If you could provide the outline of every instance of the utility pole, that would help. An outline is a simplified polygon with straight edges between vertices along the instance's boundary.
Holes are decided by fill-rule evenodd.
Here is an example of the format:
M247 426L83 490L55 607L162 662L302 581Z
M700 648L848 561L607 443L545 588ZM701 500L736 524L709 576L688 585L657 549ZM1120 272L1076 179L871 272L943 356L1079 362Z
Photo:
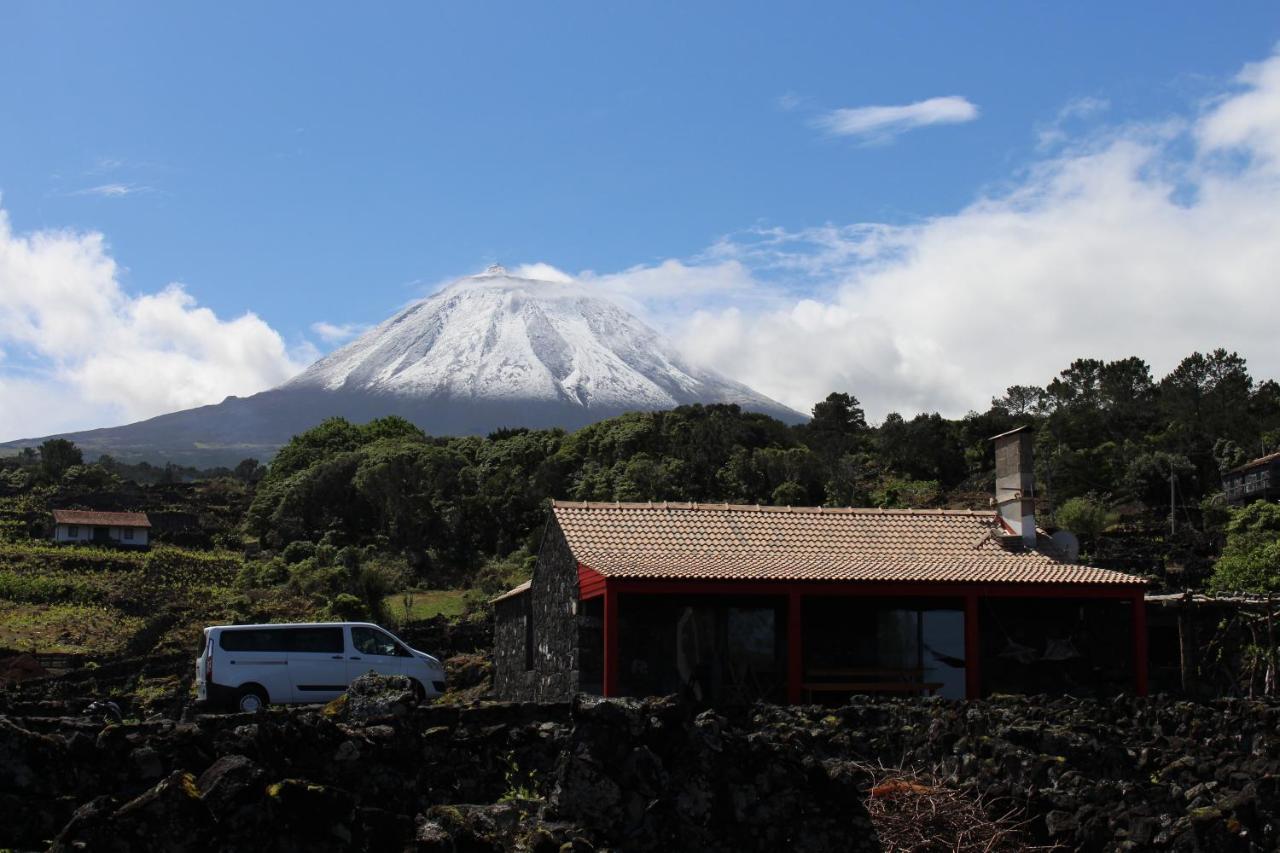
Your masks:
M1171 462L1170 467L1169 483L1170 489L1170 512L1169 516L1170 532L1171 539L1176 535L1176 475Z

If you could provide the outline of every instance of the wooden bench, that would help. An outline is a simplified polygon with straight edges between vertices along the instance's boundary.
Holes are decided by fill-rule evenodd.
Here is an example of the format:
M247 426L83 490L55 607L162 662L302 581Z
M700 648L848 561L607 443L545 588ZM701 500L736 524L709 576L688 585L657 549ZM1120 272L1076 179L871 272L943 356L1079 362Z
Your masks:
M801 685L810 702L814 693L892 693L933 695L944 686L942 682L924 682L924 668L819 668L810 670L806 674L806 679Z

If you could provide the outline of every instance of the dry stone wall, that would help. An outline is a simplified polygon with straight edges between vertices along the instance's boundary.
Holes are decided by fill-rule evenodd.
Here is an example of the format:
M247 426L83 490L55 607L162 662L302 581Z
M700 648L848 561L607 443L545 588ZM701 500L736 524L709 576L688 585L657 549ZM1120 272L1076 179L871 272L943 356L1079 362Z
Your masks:
M0 705L0 847L39 848L56 836L55 849L97 849L464 850L875 850L879 843L865 813L865 763L927 768L950 786L979 793L998 809L1021 808L1031 842L1082 850L1260 851L1280 849L1280 704L1245 700L1194 703L1161 697L1089 700L1001 697L973 703L869 698L838 709L760 705L734 716L693 709L673 699L623 700L577 699L573 704L492 704L415 706L410 694L393 684L360 686L361 700L328 707L108 725L63 702Z

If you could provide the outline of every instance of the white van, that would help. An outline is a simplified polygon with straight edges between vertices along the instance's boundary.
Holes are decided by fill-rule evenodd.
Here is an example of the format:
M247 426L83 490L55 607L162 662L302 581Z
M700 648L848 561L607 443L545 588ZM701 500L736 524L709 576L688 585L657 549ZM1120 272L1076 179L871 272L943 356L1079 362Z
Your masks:
M437 698L445 689L445 672L438 658L413 649L377 625L366 623L293 623L205 627L203 648L196 662L197 699L204 704L254 712L269 703L324 703L343 693L352 680L372 670L385 675L406 675L419 698Z

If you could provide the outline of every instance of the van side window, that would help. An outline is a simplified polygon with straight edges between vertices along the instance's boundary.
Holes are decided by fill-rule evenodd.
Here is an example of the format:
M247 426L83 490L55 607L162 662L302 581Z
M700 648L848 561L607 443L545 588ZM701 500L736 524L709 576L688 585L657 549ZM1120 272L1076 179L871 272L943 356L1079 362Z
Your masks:
M409 656L390 635L372 628L355 626L351 628L353 647L362 654L388 656Z
M219 643L222 649L229 651L248 651L281 652L287 651L287 637L288 631L281 629L246 629L242 630L225 630L221 632Z
M222 648L227 651L302 652L343 653L344 645L341 627L330 627L223 630L219 642Z

